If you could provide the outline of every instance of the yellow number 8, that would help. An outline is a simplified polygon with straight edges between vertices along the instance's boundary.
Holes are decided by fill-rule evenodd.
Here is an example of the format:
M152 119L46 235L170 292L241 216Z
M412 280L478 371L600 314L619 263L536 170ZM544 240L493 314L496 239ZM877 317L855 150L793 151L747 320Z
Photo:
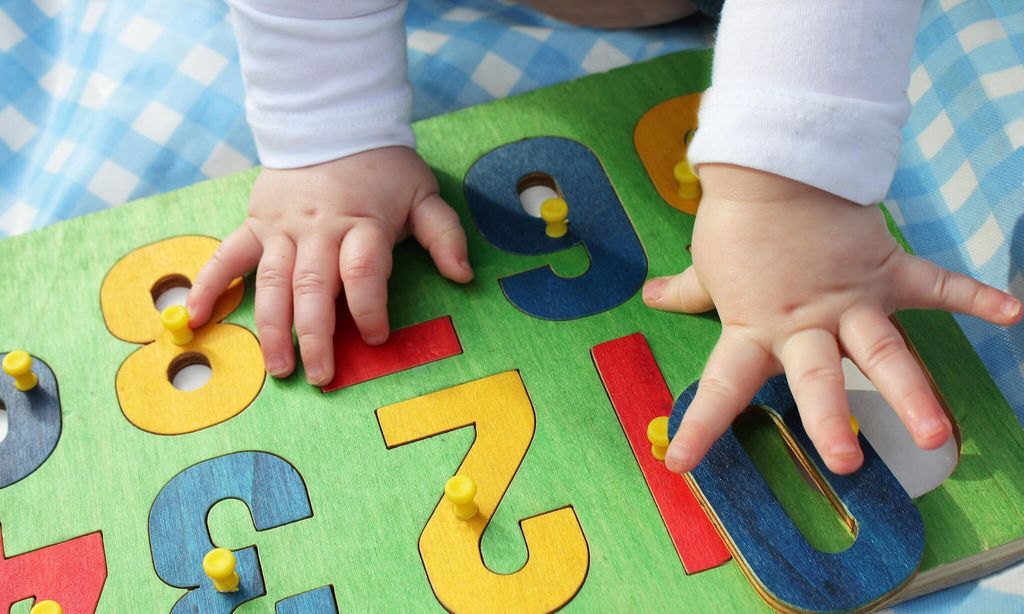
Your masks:
M101 309L108 329L117 339L145 345L127 357L116 375L117 396L124 416L136 427L155 434L174 435L197 431L230 419L245 410L257 396L264 382L265 373L257 339L247 328L220 322L238 307L244 295L244 285L239 277L217 302L209 323L195 331L193 339L183 346L175 345L161 323L155 302L161 290L175 286L189 287L196 274L218 247L220 241L202 236L182 236L147 245L128 254L110 270L103 282L100 294ZM184 367L203 363L211 369L210 381L196 390L178 390L171 382Z

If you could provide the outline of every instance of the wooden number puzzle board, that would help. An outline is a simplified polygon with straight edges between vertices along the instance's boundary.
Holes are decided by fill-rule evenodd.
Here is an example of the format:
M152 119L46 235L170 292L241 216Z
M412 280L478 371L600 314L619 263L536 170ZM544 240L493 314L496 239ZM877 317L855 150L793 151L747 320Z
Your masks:
M337 339L351 359L331 393L309 387L299 374L283 381L264 378L254 336L252 277L223 300L217 318L185 349L167 343L150 292L192 276L218 242L191 236L223 238L243 220L254 171L202 184L0 242L0 354L22 348L32 355L41 381L29 408L7 378L0 392L12 429L0 449L0 518L4 559L0 559L0 608L32 596L63 600L66 611L203 611L324 611L437 611L551 610L562 606L579 611L750 611L769 607L719 540L682 481L649 459L645 437L649 417L668 414L673 399L697 380L721 328L715 317L659 313L643 306L638 285L647 277L677 273L691 262L686 248L694 217L666 203L675 187L654 184L633 143L639 121L655 105L706 88L710 54L690 52L418 123L420 148L466 228L477 279L465 288L442 279L421 249L410 242L397 247L389 308L394 329L415 325L382 353L365 352L342 320ZM909 311L898 318L961 429L960 466L942 486L915 501L923 521L925 546L919 569L925 573L1011 545L1024 537L1024 438L1013 415L949 315ZM744 445L777 462L768 479L810 542L836 552L852 539L825 497L806 486L773 433L762 429ZM544 223L514 208L519 179L532 172L548 173L570 205L570 237L545 238ZM235 549L243 590L227 595L212 592L199 561L212 545ZM469 522L457 521L442 496L444 483L458 472L477 481L480 514ZM173 390L168 370L204 360L214 368L210 384L192 393ZM667 145L645 154L670 164L682 158L684 124L653 127Z

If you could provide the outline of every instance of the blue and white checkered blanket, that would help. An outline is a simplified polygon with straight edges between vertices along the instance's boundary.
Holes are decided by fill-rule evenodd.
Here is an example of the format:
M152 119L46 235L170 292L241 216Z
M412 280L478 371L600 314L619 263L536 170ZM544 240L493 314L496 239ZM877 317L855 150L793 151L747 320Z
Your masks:
M254 143L244 120L243 92L233 34L221 0L1 0L0 5L0 237L251 167L256 159ZM925 0L909 91L914 107L906 130L902 159L887 203L916 252L950 269L972 275L1024 298L1024 4L1020 0ZM408 15L410 70L417 93L415 113L419 119L679 50L707 46L715 24L699 17L671 26L634 31L601 32L572 27L502 0L412 0ZM1006 330L966 318L957 319L1024 425L1024 326ZM1024 565L1003 573L900 606L899 611L1024 611Z
M926 2L916 46L908 93L913 104L897 173L887 201L915 252L941 265L1024 297L1024 3L1019 0L941 0ZM1024 324L1006 330L973 318L956 317L1024 426Z

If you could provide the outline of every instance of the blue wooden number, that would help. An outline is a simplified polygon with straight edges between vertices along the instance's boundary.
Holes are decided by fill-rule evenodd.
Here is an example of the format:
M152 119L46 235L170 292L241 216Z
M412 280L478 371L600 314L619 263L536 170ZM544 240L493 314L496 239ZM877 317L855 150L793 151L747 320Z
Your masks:
M157 575L168 585L189 590L175 605L171 612L209 614L230 613L239 605L266 594L256 546L252 546L235 551L240 584L238 592L222 593L216 592L202 570L202 559L214 546L206 522L209 510L220 501L231 498L242 500L249 507L255 529L261 531L312 517L312 512L305 484L295 468L280 457L264 452L247 451L234 453L204 461L186 469L170 480L156 497L149 515L150 545ZM333 602L333 593L329 586L278 602L278 610L307 611L302 604L323 604L325 589Z
M768 380L751 403L772 412L781 419L809 459L827 481L856 523L855 542L845 551L827 554L811 547L793 523L731 430L720 438L691 475L739 554L737 558L770 600L788 610L821 611L843 611L861 609L898 590L910 578L919 565L924 550L924 528L920 514L889 469L861 435L860 444L864 452L864 466L854 474L845 476L831 474L825 467L801 425L795 402L783 375ZM698 388L695 382L677 398L670 418L669 433L673 437Z
M37 358L33 358L32 368L38 379L37 386L26 392L17 391L13 379L0 374L0 403L6 408L8 420L8 433L0 443L0 489L9 486L28 476L43 464L56 447L62 428L61 409L56 379L49 366ZM6 353L0 353L0 362L5 357Z
M567 278L556 275L549 265L503 278L500 284L509 301L528 314L542 319L565 320L580 318L614 308L628 300L641 288L647 273L647 259L639 238L601 164L593 152L576 141L554 137L536 137L505 145L485 155L472 166L465 178L465 194L469 208L482 235L496 247L516 254L541 255L561 251L583 243L590 258L589 270L577 277ZM569 206L569 234L557 239L546 237L544 220L527 215L519 201L518 184L523 177L542 172L553 178Z

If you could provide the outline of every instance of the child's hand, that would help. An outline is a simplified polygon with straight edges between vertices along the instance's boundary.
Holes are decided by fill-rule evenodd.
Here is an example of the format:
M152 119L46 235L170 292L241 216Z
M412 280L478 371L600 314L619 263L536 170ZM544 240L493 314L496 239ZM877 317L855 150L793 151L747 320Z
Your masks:
M197 276L187 301L193 329L202 325L209 319L215 301L232 280L256 267L255 319L267 372L276 377L288 376L295 366L292 338L293 319L308 382L321 386L334 378L333 339L335 324L335 301L343 283L348 306L365 342L380 345L388 338L387 280L391 272L393 245L411 233L428 252L446 278L465 283L474 277L467 259L466 238L456 214L439 196L437 183L429 168L414 151L400 146L369 151L315 166L289 170L264 169L251 190L249 219L226 239Z
M809 436L830 470L845 475L862 464L862 454L851 428L840 357L846 353L873 382L923 449L937 448L951 435L951 426L921 369L888 316L904 307L941 309L973 315L997 324L1011 325L1021 320L1021 303L1010 295L905 253L888 233L880 208L860 206L809 186L774 175L727 165L707 164L700 168L704 195L697 216L692 245L693 266L677 276L650 280L644 288L644 302L659 309L695 313L716 307L724 328L701 378L697 394L667 452L666 466L677 473L691 470L749 402L767 377L785 371Z

